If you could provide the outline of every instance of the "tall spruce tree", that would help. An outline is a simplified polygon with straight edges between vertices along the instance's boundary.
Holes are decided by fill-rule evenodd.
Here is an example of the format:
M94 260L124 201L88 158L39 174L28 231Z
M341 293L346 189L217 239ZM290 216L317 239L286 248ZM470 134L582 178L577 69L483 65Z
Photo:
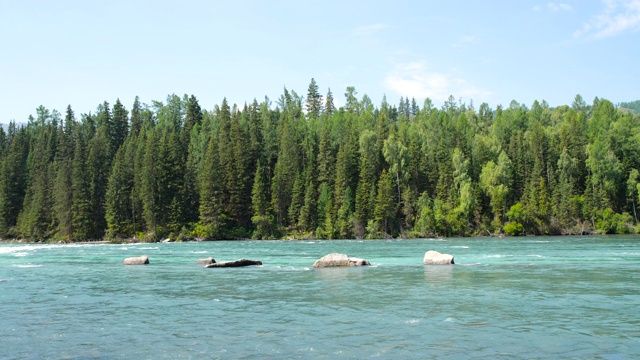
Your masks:
M318 91L318 86L314 78L312 78L308 88L306 103L307 115L308 119L318 119L322 111L322 96Z

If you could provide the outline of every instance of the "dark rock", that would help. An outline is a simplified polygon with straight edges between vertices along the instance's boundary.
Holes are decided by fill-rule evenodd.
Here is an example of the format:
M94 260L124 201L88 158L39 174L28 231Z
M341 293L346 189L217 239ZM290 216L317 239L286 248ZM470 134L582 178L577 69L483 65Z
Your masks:
M241 259L238 260L212 263L205 266L205 268L229 267L240 267L256 265L262 265L262 262L257 260Z

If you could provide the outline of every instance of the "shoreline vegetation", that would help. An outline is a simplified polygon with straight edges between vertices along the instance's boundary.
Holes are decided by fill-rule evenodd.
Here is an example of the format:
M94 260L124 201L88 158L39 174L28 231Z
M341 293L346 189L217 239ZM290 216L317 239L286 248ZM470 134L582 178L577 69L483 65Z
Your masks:
M439 109L428 98L420 104L414 99L403 98L394 106L385 97L377 107L366 94L359 97L354 87L347 87L342 107L336 109L330 88L324 97L312 78L306 97L285 89L276 102L266 98L239 106L223 100L211 110L202 109L196 96L169 95L166 100L143 105L136 96L130 111L118 99L112 107L106 100L92 113L76 116L70 104L64 114L40 106L23 126L11 121L6 131L0 127L0 239L55 243L142 242L242 239L355 239L592 234L626 234L639 232L637 204L640 199L640 117L629 104L617 108L610 101L596 97L590 105L578 94L572 104L552 108L544 101L536 101L529 107L514 100L507 106L466 103L451 96Z

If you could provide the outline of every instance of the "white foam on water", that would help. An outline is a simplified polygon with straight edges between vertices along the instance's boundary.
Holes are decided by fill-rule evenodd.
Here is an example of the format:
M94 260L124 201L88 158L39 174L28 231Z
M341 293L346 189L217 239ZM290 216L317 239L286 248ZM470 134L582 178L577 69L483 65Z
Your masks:
M159 250L159 248L157 247L141 247L140 250Z
M125 250L125 251L129 249L126 247L121 247L120 250Z
M404 322L406 324L416 324L420 322L420 319L411 319Z
M16 252L12 254L13 256L20 257L28 256L30 254L26 252Z
M192 251L193 254L203 254L207 253L207 251Z
M34 251L55 249L64 248L69 248L88 247L99 246L99 244L28 244L30 245L16 246L0 247L0 254L8 254Z
M27 264L17 264L12 266L20 268L38 268L43 266L44 265Z
M452 317L448 317L442 321L447 322L458 322L458 320L456 318Z
M16 247L0 247L0 254L8 254L17 253L34 250L33 246L18 246Z
M469 246L451 246L451 248L467 249L469 249Z

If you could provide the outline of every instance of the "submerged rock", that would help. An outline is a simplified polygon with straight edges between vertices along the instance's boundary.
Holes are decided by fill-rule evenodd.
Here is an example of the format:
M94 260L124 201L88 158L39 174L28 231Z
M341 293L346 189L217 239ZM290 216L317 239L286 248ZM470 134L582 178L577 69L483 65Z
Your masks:
M211 257L204 259L199 259L197 260L197 264L206 265L212 264L216 263L215 259L214 259Z
M425 253L423 261L425 265L447 265L454 264L454 257L449 254L443 254L437 251L430 250Z
M142 255L144 256L135 257L131 257L127 258L123 261L123 265L144 265L149 264L149 260L147 255Z
M230 267L239 267L257 265L262 265L262 262L257 260L242 259L238 259L240 260L221 262L216 262L206 265L205 268Z
M317 268L330 267L341 267L360 266L364 266L371 265L369 261L364 259L354 257L350 259L346 254L333 253L324 256L316 261L311 267Z

